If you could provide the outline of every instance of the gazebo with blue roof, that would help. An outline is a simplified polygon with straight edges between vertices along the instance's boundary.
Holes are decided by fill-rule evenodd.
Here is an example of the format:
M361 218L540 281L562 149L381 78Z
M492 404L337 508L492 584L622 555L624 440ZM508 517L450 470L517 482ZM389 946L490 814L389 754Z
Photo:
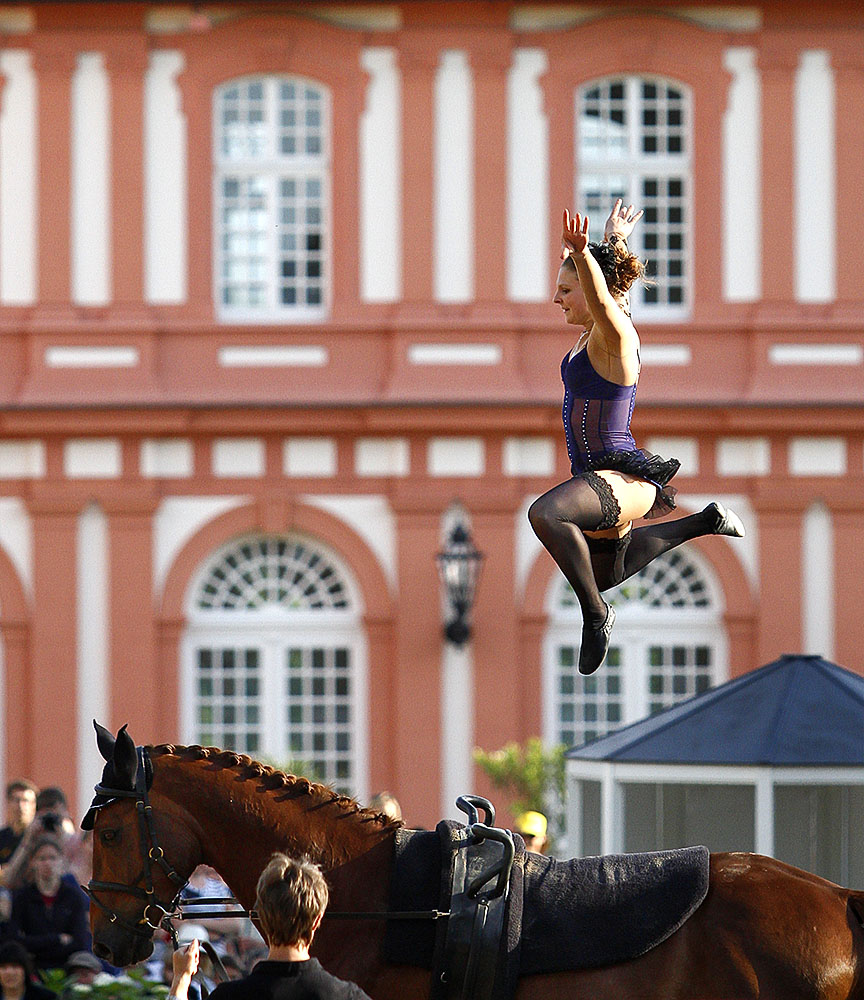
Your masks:
M700 841L714 850L746 850L775 856L846 884L864 884L864 678L816 656L784 655L780 659L666 710L567 752L568 806L568 843L573 854L663 849Z

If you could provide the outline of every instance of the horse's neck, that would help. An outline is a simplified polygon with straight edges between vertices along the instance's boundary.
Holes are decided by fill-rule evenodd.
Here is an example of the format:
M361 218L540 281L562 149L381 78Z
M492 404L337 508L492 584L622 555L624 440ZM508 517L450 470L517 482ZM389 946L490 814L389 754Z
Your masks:
M156 812L160 795L166 797L200 844L201 861L216 869L246 908L253 905L258 877L274 852L280 851L293 856L305 855L330 873L327 880L338 890L341 882L349 893L352 873L361 868L381 869L381 879L387 880L393 831L361 814L355 814L315 794L297 794L289 788L262 790L262 781L229 767L218 767L205 760L189 761L168 754L154 759L153 804ZM381 850L371 849L380 844Z

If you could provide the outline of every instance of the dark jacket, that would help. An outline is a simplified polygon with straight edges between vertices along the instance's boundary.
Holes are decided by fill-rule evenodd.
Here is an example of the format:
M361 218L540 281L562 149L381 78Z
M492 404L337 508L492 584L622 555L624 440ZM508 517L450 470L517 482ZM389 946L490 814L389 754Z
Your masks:
M304 961L292 962L266 960L258 963L249 975L241 979L219 984L210 995L210 1000L369 1000L368 996L355 984L341 980L325 971L316 958Z
M89 906L87 898L79 888L63 880L51 908L47 907L36 886L32 884L13 892L12 911L10 925L11 935L21 941L34 958L35 965L39 968L55 968L64 966L67 958L75 951L90 951L91 939L88 922ZM60 934L72 935L70 944L61 944Z

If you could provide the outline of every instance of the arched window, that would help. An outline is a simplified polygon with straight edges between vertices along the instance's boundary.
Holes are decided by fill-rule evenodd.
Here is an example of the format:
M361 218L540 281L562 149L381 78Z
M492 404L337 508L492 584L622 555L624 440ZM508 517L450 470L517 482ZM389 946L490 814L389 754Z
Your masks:
M601 228L614 200L619 197L646 210L630 241L631 248L646 260L652 284L635 286L631 294L643 317L678 318L687 314L691 293L690 252L692 211L690 98L686 87L676 82L654 77L620 76L591 82L579 89L576 98L576 204L591 217L593 238L602 238Z
M329 93L317 83L294 77L258 76L234 80L217 89L214 99L214 154L215 283L218 312L223 319L238 321L298 321L321 318L326 311L328 287L328 224L330 177Z
M298 536L258 535L233 541L209 559L190 588L183 691L184 737L188 742L224 747L272 761L356 795L365 795L365 654L357 590L336 557L314 541Z
M548 604L550 615L544 658L544 713L546 738L550 743L581 744L704 691L727 678L726 643L722 620L721 592L709 568L691 551L681 547L661 556L623 584L603 596L616 607L617 618L606 663L594 674L584 678L577 670L582 622L578 601L568 583L560 576L553 581Z

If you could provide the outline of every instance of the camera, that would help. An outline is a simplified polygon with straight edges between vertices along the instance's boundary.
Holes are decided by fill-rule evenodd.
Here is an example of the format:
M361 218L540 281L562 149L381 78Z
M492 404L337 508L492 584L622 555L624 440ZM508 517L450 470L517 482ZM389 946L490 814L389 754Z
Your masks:
M41 816L41 825L45 831L53 833L57 832L61 829L63 817L59 813L53 812L47 812Z

